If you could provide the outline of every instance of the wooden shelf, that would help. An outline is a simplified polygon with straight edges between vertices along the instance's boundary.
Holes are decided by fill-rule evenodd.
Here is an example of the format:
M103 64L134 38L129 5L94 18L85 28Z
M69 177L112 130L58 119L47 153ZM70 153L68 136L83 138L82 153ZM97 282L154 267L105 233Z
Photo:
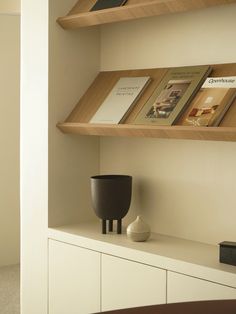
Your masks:
M71 133L83 135L111 136L139 137L144 137L176 139L208 140L215 141L236 141L236 127L197 127L197 128L182 126L158 126L136 125L121 125L123 124L116 125L102 124L76 123L59 123L58 126L62 132L67 133Z
M166 72L168 68L161 68L157 69L128 70L120 71L116 71L100 72L67 119L63 122L58 123L57 127L64 133L71 133L85 135L110 136L145 137L183 139L204 140L221 141L236 141L236 100L234 101L224 118L219 127L194 127L182 126L180 118L179 125L169 126L143 125L135 125L133 122L140 110L152 94ZM123 124L96 124L88 123L103 102L117 81L122 76L149 76L153 79L145 91L142 95L137 103L126 119ZM212 65L213 70L210 76L231 76L236 74L236 64L220 64L218 65Z
M90 12L91 7L95 4L96 0L79 0L77 3L68 14L67 16L59 17L57 21L63 28L68 29L91 26L130 20L146 17L189 11L208 8L209 7L220 5L227 5L232 3L236 3L236 0L162 0L130 0L124 5L125 6Z

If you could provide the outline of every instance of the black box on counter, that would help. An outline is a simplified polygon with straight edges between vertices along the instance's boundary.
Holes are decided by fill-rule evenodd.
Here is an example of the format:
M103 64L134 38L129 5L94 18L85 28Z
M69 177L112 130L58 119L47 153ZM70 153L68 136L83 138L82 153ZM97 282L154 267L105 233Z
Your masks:
M220 248L220 262L236 266L236 242L233 242L225 241L220 243L219 242Z

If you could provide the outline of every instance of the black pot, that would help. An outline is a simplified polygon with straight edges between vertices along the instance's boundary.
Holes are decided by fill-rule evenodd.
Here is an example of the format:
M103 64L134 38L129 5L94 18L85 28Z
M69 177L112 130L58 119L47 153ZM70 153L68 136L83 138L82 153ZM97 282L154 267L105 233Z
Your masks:
M102 221L102 233L106 233L106 221L109 220L109 231L113 231L113 220L117 220L118 223L117 228L117 233L121 233L122 218L126 215L129 209L131 201L132 187L132 177L127 175L99 175L91 177L91 188L92 202L93 208L96 214Z

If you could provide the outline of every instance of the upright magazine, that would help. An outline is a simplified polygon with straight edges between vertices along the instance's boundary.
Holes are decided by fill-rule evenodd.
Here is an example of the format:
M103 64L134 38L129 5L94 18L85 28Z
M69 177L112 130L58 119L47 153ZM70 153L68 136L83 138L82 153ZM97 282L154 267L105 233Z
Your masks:
M117 82L97 111L90 121L90 123L118 124L124 120L128 114L142 94L144 90L150 81L149 75L144 77L121 77Z
M236 97L236 76L231 77L213 77L207 78L197 95L186 112L183 119L182 125L199 126L218 126L223 118L225 114L235 99Z
M94 11L106 9L116 7L122 6L128 1L126 0L97 0L95 4L91 9L90 11Z
M178 67L169 69L149 99L138 114L133 124L145 124L166 125L170 125L176 122L180 116L189 104L211 71L211 66L193 66L189 67Z

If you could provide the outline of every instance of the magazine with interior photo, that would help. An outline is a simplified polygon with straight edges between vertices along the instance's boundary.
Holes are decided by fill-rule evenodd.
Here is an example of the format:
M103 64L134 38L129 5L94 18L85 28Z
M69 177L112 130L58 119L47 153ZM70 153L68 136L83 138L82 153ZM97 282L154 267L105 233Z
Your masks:
M195 95L205 79L209 74L212 69L208 66L195 66L191 67L181 67L168 70L161 82L138 114L133 124L145 124L168 125L173 124L180 116L183 111Z
M230 77L219 77L207 78L205 82L184 115L182 125L199 126L218 126L227 111L235 99L236 97L236 76Z
M117 82L99 108L90 121L92 123L117 124L123 121L127 116L140 97L150 81L149 75L144 77L121 77Z

